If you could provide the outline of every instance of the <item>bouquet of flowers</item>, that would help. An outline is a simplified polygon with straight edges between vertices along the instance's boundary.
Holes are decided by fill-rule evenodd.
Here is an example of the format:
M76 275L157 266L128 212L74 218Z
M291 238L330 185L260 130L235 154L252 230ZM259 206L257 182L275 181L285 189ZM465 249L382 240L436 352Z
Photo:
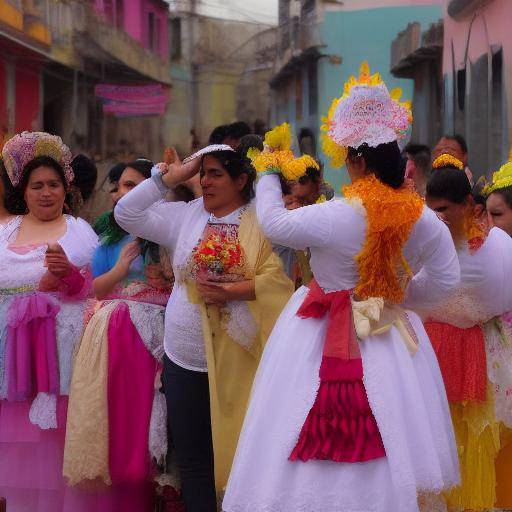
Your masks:
M235 281L240 279L243 274L244 261L242 248L238 242L234 240L226 234L221 232L214 232L204 239L197 247L193 256L196 267L199 274L206 274L209 279L220 281Z

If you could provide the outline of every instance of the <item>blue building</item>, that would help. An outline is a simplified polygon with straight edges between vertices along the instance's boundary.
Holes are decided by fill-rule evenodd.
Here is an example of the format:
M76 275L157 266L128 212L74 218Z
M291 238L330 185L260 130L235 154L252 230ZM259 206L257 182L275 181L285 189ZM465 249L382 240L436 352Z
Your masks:
M392 44L398 33L402 31L413 21L419 24L420 29L425 29L443 17L442 2L418 0L347 0L343 1L301 0L279 0L278 55L271 84L272 95L271 125L287 121L293 125L301 152L318 156L325 164L324 176L337 190L346 180L346 174L330 167L321 151L319 140L319 130L322 116L326 114L333 98L342 94L343 84L351 74L357 75L362 61L368 60L372 71L379 71L390 89L400 86L403 90L403 99L412 99L413 89L413 80L395 77L391 73Z

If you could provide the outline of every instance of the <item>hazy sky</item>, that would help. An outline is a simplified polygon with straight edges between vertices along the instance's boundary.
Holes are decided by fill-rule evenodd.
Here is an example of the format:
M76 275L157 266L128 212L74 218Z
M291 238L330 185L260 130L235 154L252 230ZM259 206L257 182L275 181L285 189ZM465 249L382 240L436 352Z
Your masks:
M197 0L198 7L205 14L226 18L260 22L268 24L277 24L277 20L278 0Z

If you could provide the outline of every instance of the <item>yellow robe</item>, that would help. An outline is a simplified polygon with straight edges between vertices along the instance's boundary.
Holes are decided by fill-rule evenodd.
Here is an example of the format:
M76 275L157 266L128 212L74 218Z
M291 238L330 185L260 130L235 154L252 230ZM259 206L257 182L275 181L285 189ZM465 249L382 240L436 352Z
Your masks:
M248 403L254 377L266 342L277 319L293 292L293 285L284 272L280 259L273 251L257 222L254 210L250 208L242 216L238 234L240 243L245 253L248 268L255 280L256 300L247 302L252 316L258 328L258 333L250 351L231 339L221 324L221 316L219 308L215 306L207 306L199 299L194 283L188 283L189 300L199 304L201 311L208 369L212 431L215 465L215 475L217 492L222 493L226 486Z

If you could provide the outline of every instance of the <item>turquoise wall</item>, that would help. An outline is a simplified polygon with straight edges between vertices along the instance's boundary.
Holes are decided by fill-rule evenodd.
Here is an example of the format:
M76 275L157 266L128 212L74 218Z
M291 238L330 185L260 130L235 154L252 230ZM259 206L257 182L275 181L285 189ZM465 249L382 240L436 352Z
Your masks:
M372 71L379 71L390 90L395 87L402 87L403 91L402 99L412 99L413 85L412 80L394 78L390 72L391 43L410 22L420 22L424 31L432 23L442 18L442 9L438 6L409 6L401 7L380 8L357 11L331 12L325 14L325 19L320 28L322 38L327 46L321 50L323 54L340 56L342 60L342 65L331 64L327 58L319 60L319 117L326 114L333 98L342 94L344 83L351 74L358 75L360 65L363 60L368 60ZM325 177L335 188L338 193L342 184L348 182L345 169L332 169L325 160Z

